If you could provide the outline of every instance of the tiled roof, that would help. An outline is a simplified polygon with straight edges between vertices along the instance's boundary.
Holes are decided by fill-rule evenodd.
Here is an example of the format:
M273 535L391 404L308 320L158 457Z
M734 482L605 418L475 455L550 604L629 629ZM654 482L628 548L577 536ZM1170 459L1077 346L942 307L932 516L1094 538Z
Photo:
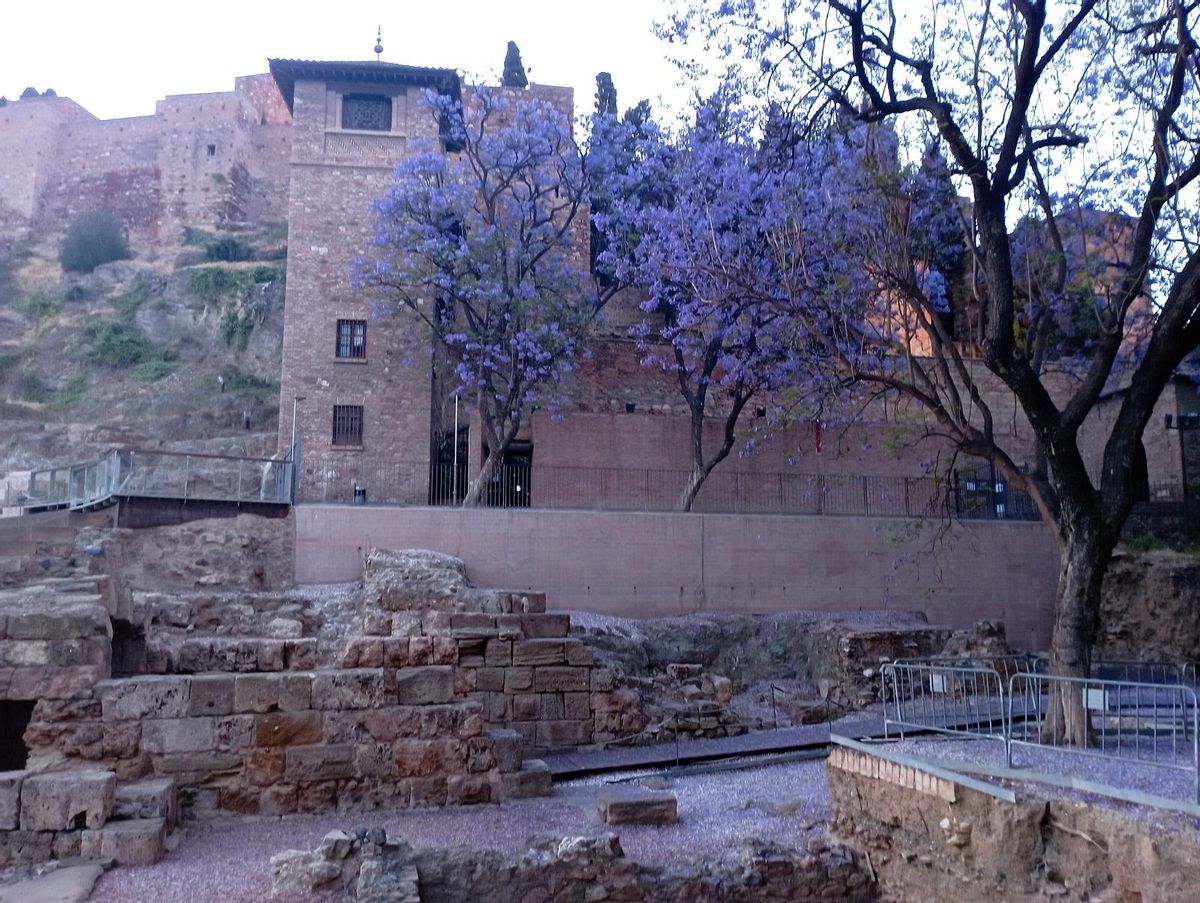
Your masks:
M293 106L295 82L301 80L334 81L383 85L402 85L433 88L444 93L457 94L460 90L457 72L453 69L409 66L378 61L321 61L269 59L269 68L290 111Z

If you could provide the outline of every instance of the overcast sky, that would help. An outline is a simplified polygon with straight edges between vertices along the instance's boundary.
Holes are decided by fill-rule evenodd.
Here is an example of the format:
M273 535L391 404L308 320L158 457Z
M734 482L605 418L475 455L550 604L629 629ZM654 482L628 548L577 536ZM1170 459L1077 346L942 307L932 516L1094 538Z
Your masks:
M470 75L499 76L508 39L518 42L531 81L575 87L577 112L586 112L593 104L596 72L612 72L622 110L643 97L681 98L674 67L663 57L668 46L652 35L653 21L663 12L659 0L424 0L420 2L344 0L317 3L306 0L203 0L191 3L138 0L6 0L0 13L0 94L15 100L27 85L70 97L100 118L150 115L157 100L167 95L231 90L235 76L266 72L268 57L335 60L372 59L377 24L383 27L384 61L459 69Z

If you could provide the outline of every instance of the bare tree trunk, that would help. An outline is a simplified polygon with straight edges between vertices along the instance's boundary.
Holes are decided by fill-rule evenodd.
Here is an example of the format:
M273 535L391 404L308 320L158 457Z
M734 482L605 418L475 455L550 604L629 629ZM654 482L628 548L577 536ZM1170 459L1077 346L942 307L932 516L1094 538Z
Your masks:
M700 489L712 468L696 464L693 468L687 482L678 499L675 507L677 511L690 511Z
M1055 618L1050 648L1049 674L1085 678L1090 676L1091 648L1098 624L1101 584L1111 553L1102 539L1099 524L1077 525L1062 548L1062 560L1055 609ZM1090 726L1081 686L1067 684L1051 684L1041 741L1058 745L1068 744L1084 747L1090 744Z
M463 508L481 506L487 488L493 476L500 467L504 453L503 447L498 449L490 449L488 454L474 480L470 484L462 503Z

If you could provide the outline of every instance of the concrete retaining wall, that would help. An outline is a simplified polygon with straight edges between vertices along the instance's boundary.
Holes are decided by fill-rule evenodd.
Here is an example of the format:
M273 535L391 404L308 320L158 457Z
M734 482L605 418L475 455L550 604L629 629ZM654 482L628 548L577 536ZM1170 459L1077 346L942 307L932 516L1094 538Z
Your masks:
M477 585L546 591L551 608L649 618L699 611L770 612L791 609L838 610L889 607L923 610L932 622L961 627L983 618L1004 619L1014 645L1043 647L1049 636L1058 564L1054 540L1040 523L929 523L892 518L719 515L625 512L301 506L296 509L296 578L299 583L339 582L361 577L361 555L370 548L425 548L461 557Z

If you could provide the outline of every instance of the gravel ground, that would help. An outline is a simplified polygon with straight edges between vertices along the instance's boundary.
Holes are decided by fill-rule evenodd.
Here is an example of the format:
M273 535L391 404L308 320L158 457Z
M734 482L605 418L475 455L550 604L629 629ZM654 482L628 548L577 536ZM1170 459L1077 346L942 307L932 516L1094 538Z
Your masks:
M610 781L639 778L633 775L606 775L558 785L553 798L487 806L395 813L232 821L191 826L182 836L178 848L155 867L114 869L101 878L91 899L95 903L236 903L265 900L270 892L270 857L284 849L314 849L329 829L381 824L416 847L464 845L495 849L522 849L531 836L596 834L605 830L597 815L596 796ZM728 854L739 839L749 837L801 846L807 833L822 830L828 818L829 797L823 760L684 777L669 781L653 777L643 779L652 786L670 788L678 797L680 824L666 827L620 826L616 829L627 856L648 864ZM311 897L313 901L339 899L327 895Z
M1014 747L1013 768L1041 772L1056 776L1072 777L1185 802L1195 802L1195 774L1177 769L1099 758L1059 749ZM899 741L884 748L924 758L944 760L950 769L956 761L1001 768L1006 765L1003 746L998 740L946 739L927 739ZM1047 798L1074 798L1097 804L1145 814L1151 818L1155 810L1126 803L1104 796L1032 782L1021 785L1025 793Z

